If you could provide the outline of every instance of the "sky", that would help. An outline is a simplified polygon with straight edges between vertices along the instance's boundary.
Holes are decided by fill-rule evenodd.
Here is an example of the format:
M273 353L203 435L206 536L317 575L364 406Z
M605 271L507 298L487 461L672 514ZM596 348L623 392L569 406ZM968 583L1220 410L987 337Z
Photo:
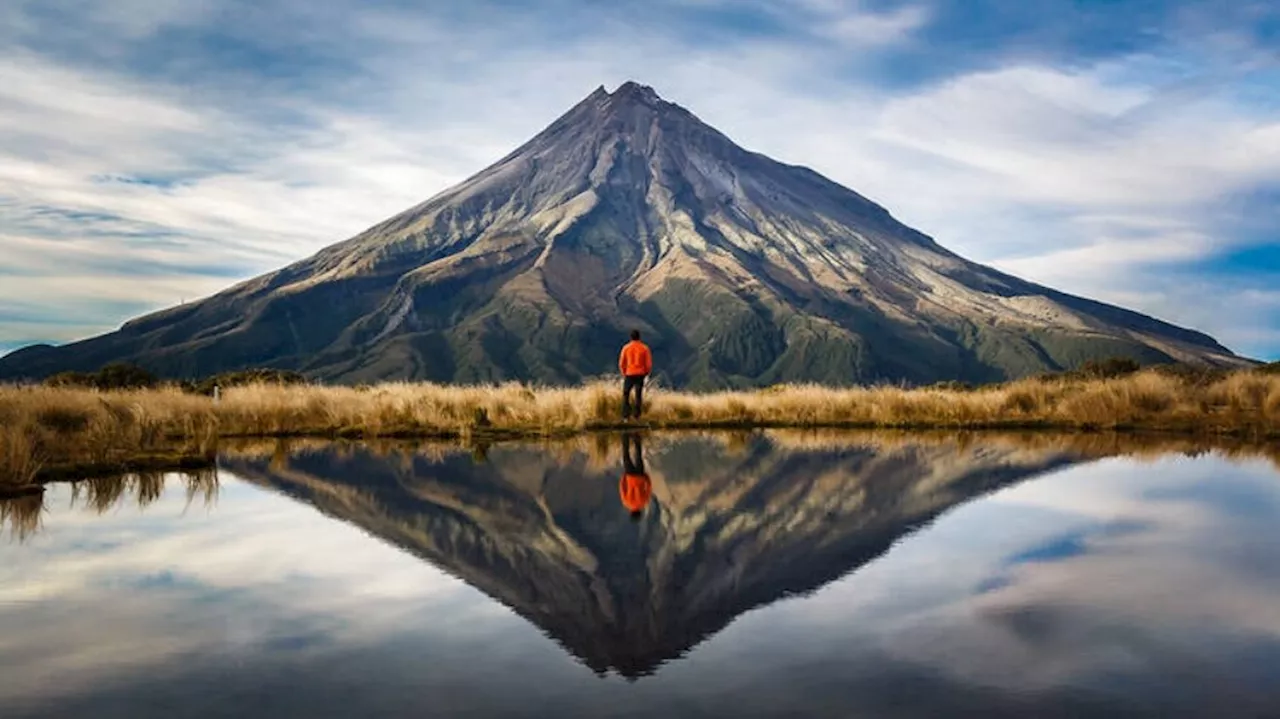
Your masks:
M420 202L498 160L596 88L635 79L684 106L743 146L790 164L806 165L870 198L951 250L1027 279L1206 331L1242 355L1280 360L1280 5L1270 0L581 0L430 2L399 0L0 0L0 354L34 342L62 342L112 330L136 315L200 297L300 259Z

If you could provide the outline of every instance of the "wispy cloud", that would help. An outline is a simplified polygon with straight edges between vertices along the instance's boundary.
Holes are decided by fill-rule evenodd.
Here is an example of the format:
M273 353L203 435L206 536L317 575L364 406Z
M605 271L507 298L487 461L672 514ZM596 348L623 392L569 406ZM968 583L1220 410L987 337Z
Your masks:
M135 681L182 658L188 671L195 657L216 663L225 651L267 663L280 657L303 658L336 651L350 652L366 643L387 642L409 630L442 643L461 633L506 632L523 621L468 586L412 556L307 507L223 475L216 506L188 501L179 482L170 481L158 501L142 509L126 503L99 514L85 507L69 509L69 484L51 488L42 529L26 544L0 543L0 615L12 630L0 638L0 656L26 658L0 687L0 699L9 707L34 699L46 703ZM111 606L109 622L85 608ZM47 677L61 676L55 696ZM443 615L459 620L453 623L435 621Z
M819 0L811 3L820 10L815 27L817 33L846 44L853 49L895 44L905 41L928 21L930 14L925 5L909 5L880 12L863 9L859 5L839 2L832 3Z

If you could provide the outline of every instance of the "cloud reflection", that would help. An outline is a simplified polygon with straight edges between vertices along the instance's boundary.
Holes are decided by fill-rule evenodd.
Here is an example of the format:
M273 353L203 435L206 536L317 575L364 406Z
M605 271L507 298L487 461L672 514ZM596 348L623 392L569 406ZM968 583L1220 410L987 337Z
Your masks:
M186 488L172 482L144 509L127 500L103 513L71 508L69 488L53 487L43 527L24 542L0 545L0 655L9 668L0 684L0 702L20 716L228 715L236 702L267 698L283 714L444 712L488 716L688 714L701 708L746 716L825 715L847 708L890 716L933 716L969 711L989 716L1106 715L1199 716L1258 713L1279 707L1273 658L1280 656L1280 576L1271 560L1280 548L1276 470L1269 463L1210 456L1055 464L1048 450L1011 455L982 444L917 455L911 444L839 446L830 438L804 447L655 442L649 463L664 516L648 533L671 530L676 543L643 545L702 559L718 515L746 528L768 517L770 487L785 488L780 505L846 512L826 522L832 538L852 524L949 490L984 461L1041 467L1030 482L997 484L995 493L966 504L960 492L933 521L918 523L852 573L803 596L736 605L742 613L684 657L633 684L595 678L523 619L425 561L291 499L223 473L216 506L204 512L187 507ZM677 618L753 590L778 554L744 552L752 534L738 533L737 567L704 566L684 580L694 593L668 595L683 605L631 604L616 581L643 581L597 532L635 531L629 520L614 524L590 508L616 490L609 453L551 453L494 449L480 466L464 455L384 459L384 470L355 448L338 476L318 475L319 459L238 463L255 483L328 490L352 507L391 496L380 472L406 492L475 517L508 517L507 533L519 527L516 498L532 493L565 534L593 552L596 592L615 592L617 612L643 607L653 621ZM791 573L826 572L821 547L787 557ZM782 547L810 529L784 520L766 546ZM497 481L506 497L479 512L480 482ZM447 551L467 553L477 546L456 523ZM867 466L906 468L872 481ZM861 477L862 499L851 503L849 477ZM480 554L465 554L472 570L488 566ZM519 609L533 621L555 609Z

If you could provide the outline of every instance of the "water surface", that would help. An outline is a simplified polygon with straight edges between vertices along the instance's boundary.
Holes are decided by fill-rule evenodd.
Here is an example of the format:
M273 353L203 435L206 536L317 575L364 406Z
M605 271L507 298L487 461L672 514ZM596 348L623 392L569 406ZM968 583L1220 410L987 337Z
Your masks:
M474 453L439 447L310 446L245 448L223 456L217 475L132 477L104 483L52 486L40 504L0 508L8 532L0 543L0 700L4 717L475 716L1277 716L1280 711L1280 475L1262 452L1122 455L1073 442L754 434L726 436L648 436L625 465L618 437L554 446L501 446ZM649 503L637 518L623 505L622 474L648 475Z

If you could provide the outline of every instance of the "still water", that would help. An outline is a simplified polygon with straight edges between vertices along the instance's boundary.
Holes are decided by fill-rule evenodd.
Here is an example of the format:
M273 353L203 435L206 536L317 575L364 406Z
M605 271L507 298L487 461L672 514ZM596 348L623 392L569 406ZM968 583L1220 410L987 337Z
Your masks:
M216 474L130 477L104 483L51 486L42 502L0 507L0 715L7 717L222 717L541 716L582 717L1280 716L1280 483L1275 448L1191 453L1145 447L1140 457L1079 441L765 434L649 436L626 457L616 436L554 446L500 446L478 453L441 447L249 446L226 453Z

